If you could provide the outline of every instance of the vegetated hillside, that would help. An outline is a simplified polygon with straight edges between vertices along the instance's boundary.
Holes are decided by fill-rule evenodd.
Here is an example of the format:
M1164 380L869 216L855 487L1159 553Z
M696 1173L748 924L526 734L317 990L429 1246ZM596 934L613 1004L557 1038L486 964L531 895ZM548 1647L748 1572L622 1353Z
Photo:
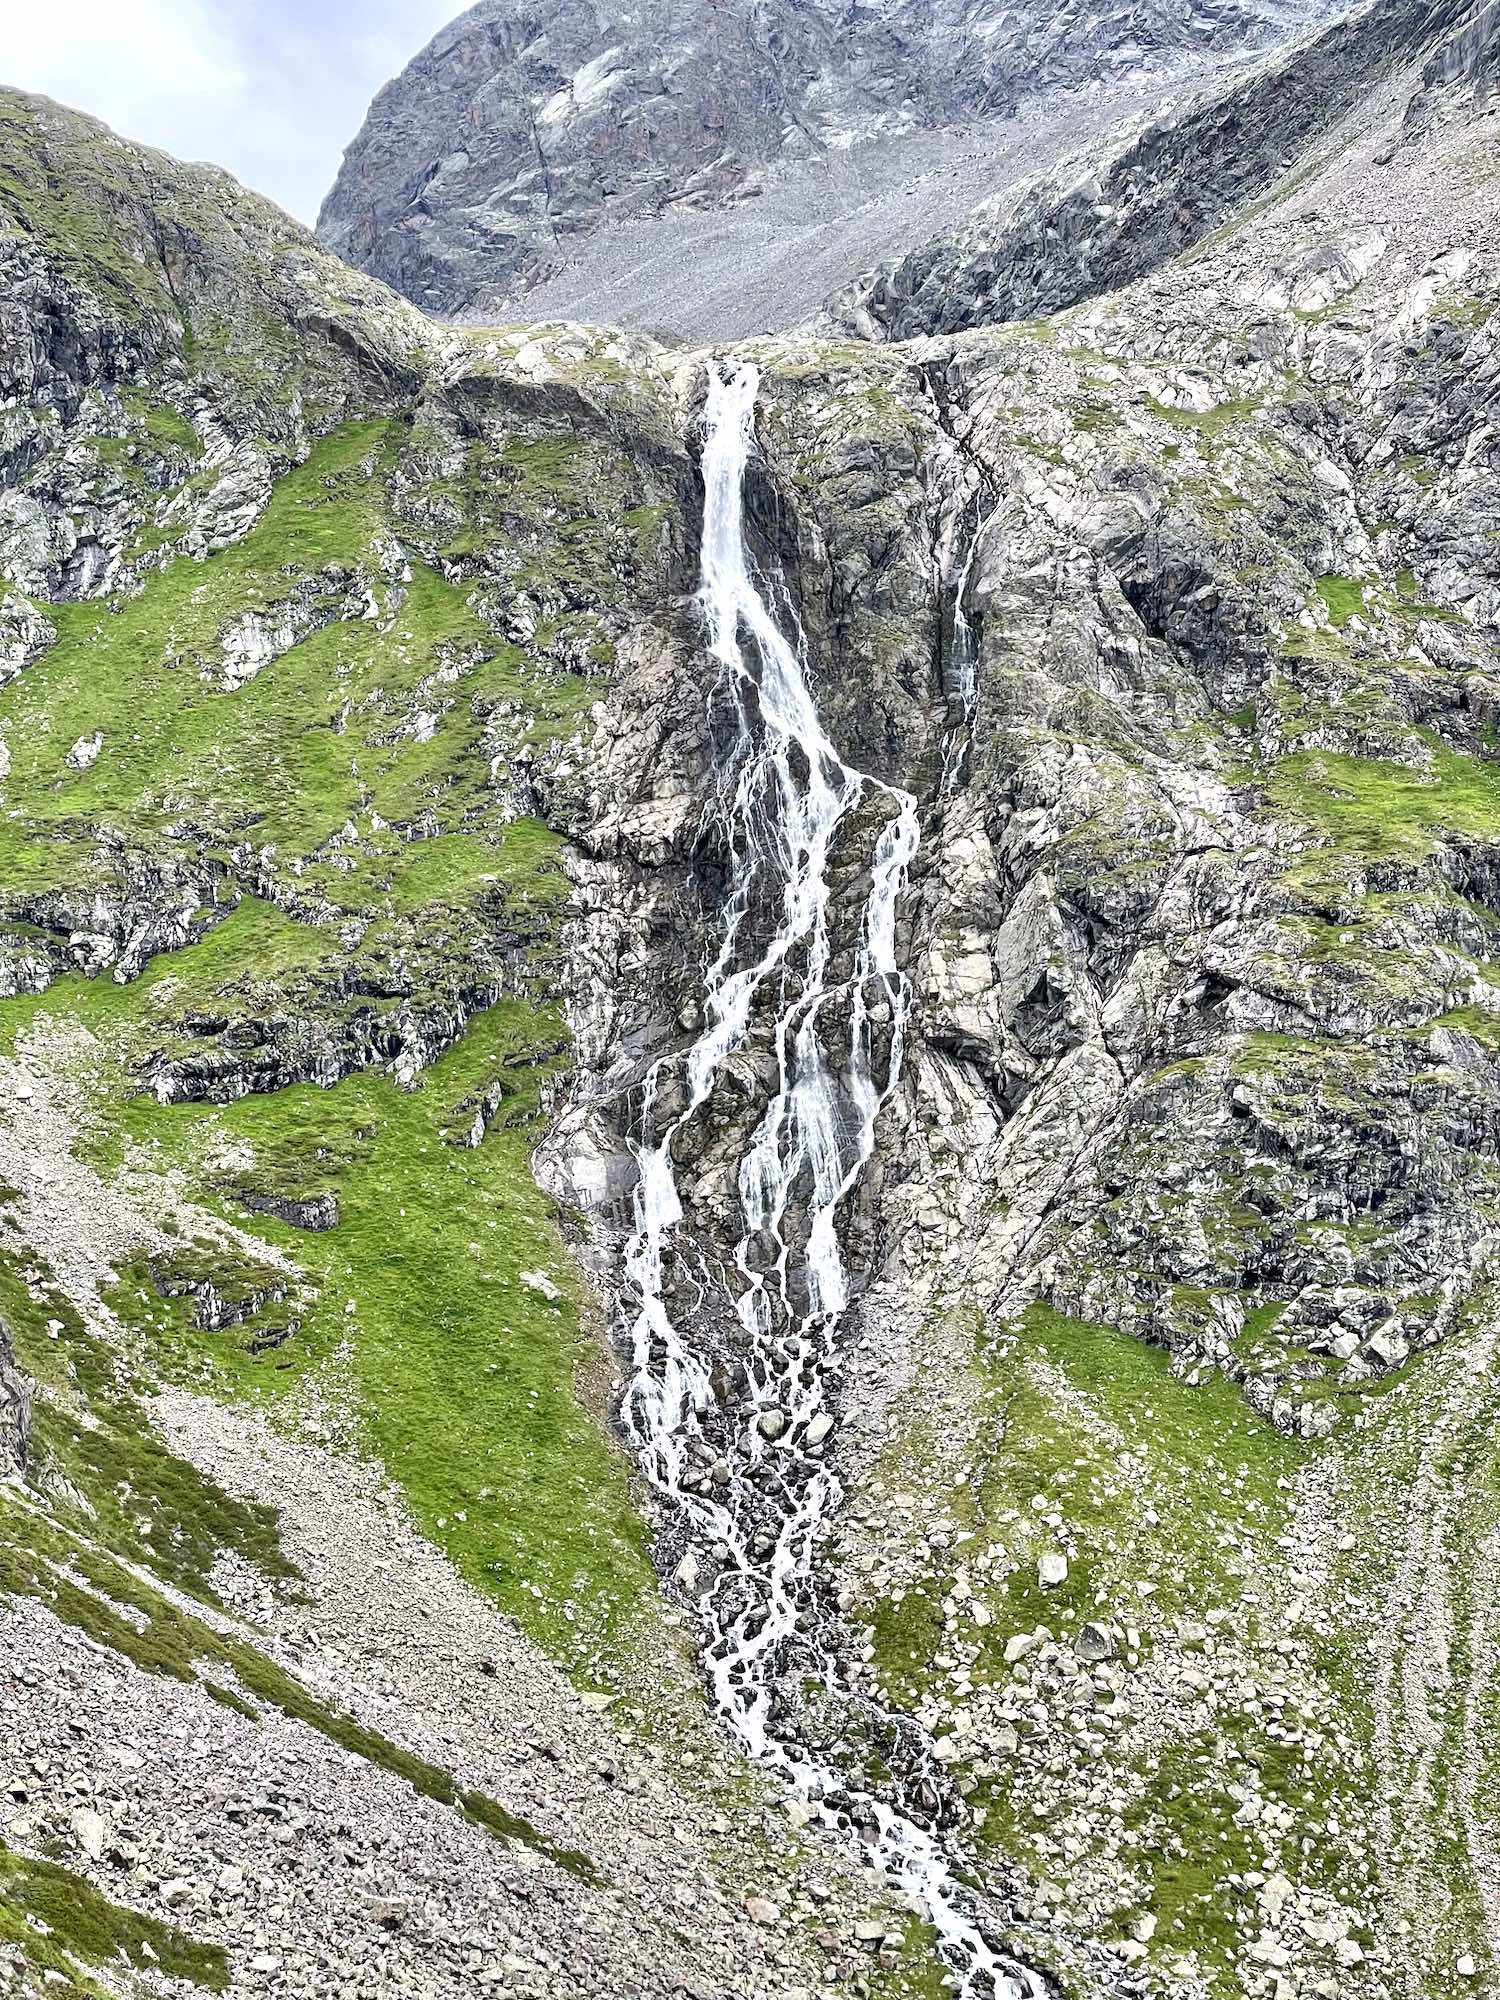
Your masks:
M691 477L650 359L619 342L448 339L227 179L154 156L47 102L1 94L0 229L7 334L0 677L0 1090L6 1130L0 1206L0 1568L7 1646L0 1961L9 1990L88 1995L186 1981L237 1992L620 1994L787 1990L813 1950L752 1923L743 1896L796 1892L782 1817L708 1734L689 1659L659 1605L624 1460L608 1434L598 1316L527 1163L567 1060L561 823L617 643L676 587ZM823 1855L827 1919L852 1958L869 1896Z
M920 833L893 948L911 987L900 1082L838 1225L854 1294L817 1435L769 1402L760 1321L735 1310L745 1171L777 1074L773 1016L753 1011L732 1064L687 1116L673 1162L683 1205L660 1303L705 1360L687 1481L732 1496L750 1522L831 1467L848 1499L797 1580L805 1617L769 1683L772 1740L831 1761L847 1839L727 1750L694 1700L690 1655L745 1575L688 1509L653 1505L610 1425L637 1301L619 1250L631 1231L640 1114L704 1032L705 968L738 877L725 777L739 771L733 688L710 659L694 596L707 357L566 329L437 331L219 179L112 142L87 120L7 96L1 1495L16 1780L5 1793L2 1939L32 1981L125 1952L236 1992L375 1991L398 1956L418 1991L930 1995L943 1989L930 1930L877 1898L851 1867L879 1804L916 1815L972 1886L973 1912L997 1943L1064 1991L1341 2000L1484 1992L1497 1963L1493 1616L1499 794L1492 729L1500 626L1494 13L1403 11L1361 85L1172 244L1130 219L1191 207L1201 152L1167 145L1148 201L1122 210L1116 282L1061 231L1048 315L921 339L764 339L745 522L761 579L840 756L869 775L828 860L827 965L840 981L867 941L871 838L897 786L917 804ZM1262 86L1213 116L1254 149ZM1289 106L1314 88L1330 43L1279 84ZM811 1200L803 1186L777 1221L795 1260ZM768 883L747 916L751 942L776 934Z
M537 281L560 274L542 313L651 326L714 339L791 323L812 310L821 292L798 283L806 262L824 292L875 257L919 240L1020 171L1017 140L1033 165L1095 129L1119 92L1270 42L1327 9L1317 0L1219 0L1189 7L1144 0L1113 8L1027 4L997 11L967 0L856 6L733 0L697 9L662 0L624 11L585 0L484 0L447 26L377 97L323 206L318 233L331 248L441 317L504 315ZM1058 136L1047 129L1060 93ZM1025 104L1020 130L1007 120Z

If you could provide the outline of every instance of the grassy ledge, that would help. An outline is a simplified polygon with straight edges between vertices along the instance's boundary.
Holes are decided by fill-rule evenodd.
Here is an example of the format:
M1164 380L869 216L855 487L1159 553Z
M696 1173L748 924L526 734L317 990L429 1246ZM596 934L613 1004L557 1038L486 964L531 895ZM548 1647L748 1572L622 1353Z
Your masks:
M216 1994L227 1990L231 1976L229 1960L221 1947L192 1940L175 1928L110 1901L78 1874L54 1863L16 1855L0 1843L0 1940L17 1945L59 2000L98 2000L104 1991L115 1991L113 1977L102 1988L83 1968L114 1974L123 1966L143 1975L158 1972Z

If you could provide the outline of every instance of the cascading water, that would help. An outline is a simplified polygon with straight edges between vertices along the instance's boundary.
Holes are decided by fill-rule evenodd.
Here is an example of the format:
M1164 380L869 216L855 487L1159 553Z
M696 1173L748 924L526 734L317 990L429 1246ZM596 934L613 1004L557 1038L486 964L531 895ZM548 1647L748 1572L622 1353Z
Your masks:
M827 1825L849 1826L849 1777L777 1728L778 1690L792 1683L838 1690L837 1661L816 1596L815 1551L843 1496L823 1452L836 1418L827 1401L848 1288L836 1222L873 1151L877 1118L899 1075L910 992L897 963L896 909L920 835L916 799L843 763L820 722L797 648L782 633L750 571L742 509L759 374L747 363L726 376L709 370L701 595L713 657L734 705L735 742L726 767L723 811L732 885L704 981L701 1033L687 1052L662 1059L643 1080L633 1229L625 1253L631 1363L621 1416L686 1548L676 1576L697 1607L709 1685L727 1724L750 1755L781 1776ZM1016 2000L1043 1989L991 1946L967 1912L938 1835L903 1806L861 1796L857 1815L873 1861L932 1924L963 2000ZM677 1165L737 1054L770 1057L771 1099L738 1164L739 1237L730 1273L711 1269L687 1244ZM737 1321L746 1394L737 1410L723 1407L720 1357L701 1333L706 1292L721 1287ZM941 1769L913 1723L878 1717L903 1742L904 1794L942 1798ZM836 854L867 852L868 890L855 928L835 905L830 870Z

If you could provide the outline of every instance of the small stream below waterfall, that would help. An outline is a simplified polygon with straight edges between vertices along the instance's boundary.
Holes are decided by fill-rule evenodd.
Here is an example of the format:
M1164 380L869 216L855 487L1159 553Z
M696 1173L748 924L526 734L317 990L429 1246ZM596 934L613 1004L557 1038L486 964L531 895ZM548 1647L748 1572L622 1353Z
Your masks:
M934 1929L962 2000L1017 2000L1044 1992L1038 1980L991 1947L969 1912L929 1805L945 1795L941 1766L909 1717L876 1717L903 1746L897 1803L873 1797L778 1722L785 1688L813 1686L869 1710L869 1699L843 1688L816 1572L817 1550L843 1499L825 1448L836 1426L840 1331L849 1291L838 1232L839 1212L874 1152L877 1117L899 1078L911 994L897 957L896 911L920 837L916 798L842 762L817 713L798 646L785 636L753 574L744 528L744 479L753 448L758 372L747 362L726 373L710 365L703 461L704 507L700 597L712 660L734 710L734 743L722 767L720 808L731 883L703 981L696 1041L660 1060L645 1077L634 1148L638 1177L625 1263L625 1333L630 1355L621 1418L683 1550L675 1578L696 1607L706 1676L718 1711L746 1753L784 1781L824 1824L846 1834L856 1825L871 1860ZM731 1267L707 1260L689 1242L677 1175L734 1060L750 1053L773 1080L769 1104L737 1162L738 1232ZM721 1395L723 1359L702 1332L711 1288L736 1327L745 1389L728 1413ZM833 892L853 862L868 887L856 916Z

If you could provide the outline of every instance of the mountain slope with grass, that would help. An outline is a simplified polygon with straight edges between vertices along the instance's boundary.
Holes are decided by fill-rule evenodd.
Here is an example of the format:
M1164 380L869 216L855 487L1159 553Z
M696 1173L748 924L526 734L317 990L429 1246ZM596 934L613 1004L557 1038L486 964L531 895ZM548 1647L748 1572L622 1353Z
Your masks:
M33 1993L652 1995L652 2000L994 2000L867 1858L891 1810L926 1832L990 1949L1078 2000L1445 2000L1492 1991L1500 1958L1494 1417L1500 1065L1500 449L1493 8L1436 4L1359 12L1082 169L822 326L709 354L570 325L440 328L215 173L174 165L46 102L1 93L0 816L0 1688L0 1982ZM742 546L852 789L827 843L821 1063L851 1124L863 1046L893 1069L869 1151L832 1211L849 1286L812 1415L772 1393L802 1358L743 1294L753 1273L799 1327L817 1192L810 1166L756 1228L769 1134L800 1130L777 1088L807 950L778 961L727 1060L693 1092L727 909L757 955L785 934L785 881L747 869L734 800L770 698L710 648L698 587L712 375L757 369ZM813 1800L740 1755L715 1709L715 1618L784 1584L796 1607L762 1680L767 1742L833 1775ZM673 1354L642 1316L638 1175L664 1108L676 1201L657 1302L694 1355L669 1490L629 1402ZM891 981L870 978L872 881L903 798L915 841L890 917ZM779 1511L810 1492L820 1511L788 1572Z
M766 1791L719 1746L649 1564L647 1532L607 1421L609 1363L593 1301L527 1162L567 1064L561 825L584 778L580 748L621 639L671 597L689 474L652 365L623 342L513 336L456 344L223 177L144 153L58 106L4 94L0 232L9 314L0 775L0 1088L6 1119L0 1217L1 1564L7 1639L0 1964L14 1989L87 1994L192 1983L243 1992L697 1993L707 1980L782 1994L813 1948L745 1916L747 1894L791 1896L805 1867ZM845 1871L831 1890L850 1938L869 1901Z

